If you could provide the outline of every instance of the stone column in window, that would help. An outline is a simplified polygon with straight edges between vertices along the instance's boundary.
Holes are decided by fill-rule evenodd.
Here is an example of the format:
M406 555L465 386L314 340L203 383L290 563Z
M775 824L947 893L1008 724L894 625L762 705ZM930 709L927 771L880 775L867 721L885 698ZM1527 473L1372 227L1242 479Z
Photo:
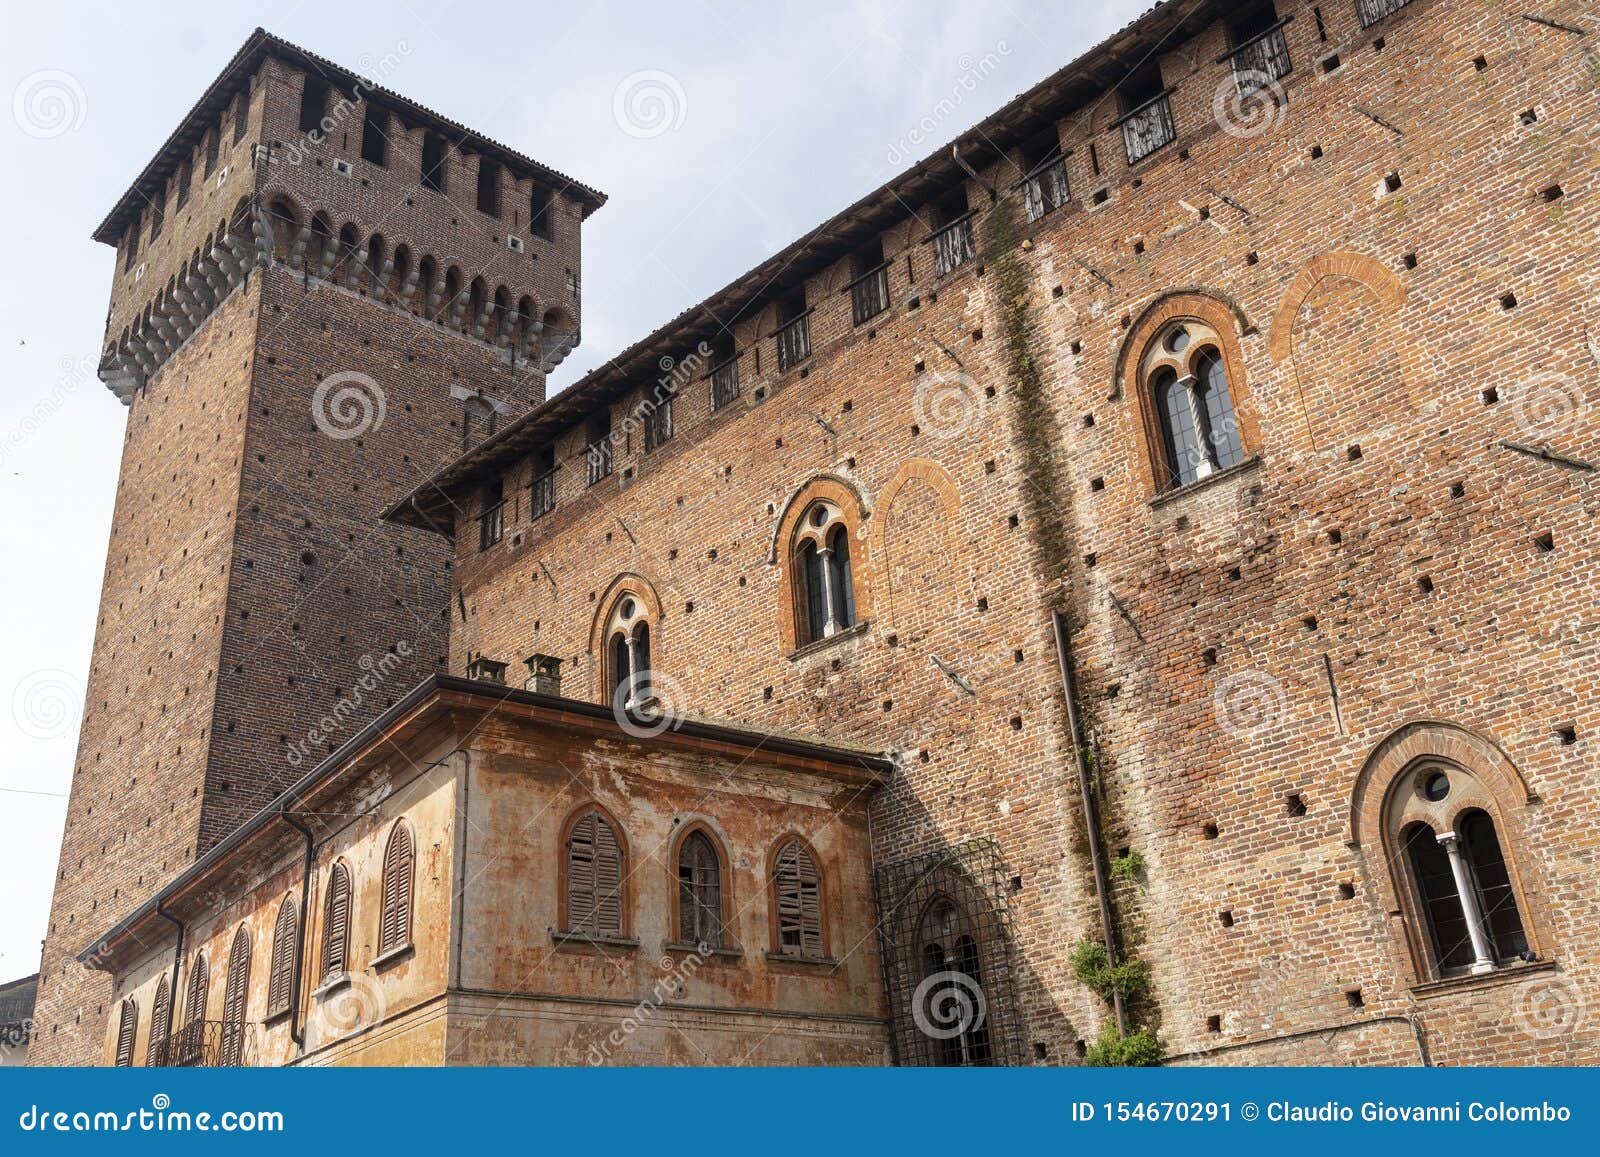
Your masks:
M1208 416L1202 399L1199 394L1197 377L1190 375L1179 381L1189 406L1195 434L1197 461L1195 467L1196 481L1209 477L1213 472L1213 459L1214 451L1211 445Z
M819 561L823 587L823 597L826 618L822 638L832 637L840 629L836 615L834 597L834 585L835 579L833 559L833 547L819 544L817 552Z
M637 691L638 667L638 640L637 631L626 635L627 669L625 675L627 690L624 707L632 710L638 706Z
M1454 830L1437 835L1438 842L1445 848L1469 932L1475 959L1470 970L1474 975L1489 972L1495 968L1494 958L1483 924L1483 919L1476 888L1472 880L1469 868L1461 852L1459 835Z

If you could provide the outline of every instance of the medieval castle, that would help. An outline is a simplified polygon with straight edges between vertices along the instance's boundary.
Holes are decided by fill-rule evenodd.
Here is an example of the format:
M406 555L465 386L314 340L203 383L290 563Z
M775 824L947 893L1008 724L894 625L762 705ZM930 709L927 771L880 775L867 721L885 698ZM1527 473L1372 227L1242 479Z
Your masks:
M1600 621L1595 596L1600 550L1600 19L1583 0L1537 0L1525 8L1449 0L1165 0L1123 31L552 398L545 381L582 332L580 234L602 193L264 31L251 36L94 233L118 251L100 376L130 409L84 720L40 981L32 1064L1466 1064L1600 1061Z

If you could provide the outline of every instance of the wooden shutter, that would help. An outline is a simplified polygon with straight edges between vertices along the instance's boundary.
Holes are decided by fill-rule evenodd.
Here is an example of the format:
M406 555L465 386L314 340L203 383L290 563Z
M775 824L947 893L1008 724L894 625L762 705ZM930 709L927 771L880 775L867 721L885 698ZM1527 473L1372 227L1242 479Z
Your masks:
M269 1017L288 1009L292 996L293 980L299 957L297 908L292 896L286 896L280 907L276 923L269 972L269 987L267 1009Z
M346 972L347 963L351 900L349 872L344 863L340 861L335 863L330 874L324 913L322 981L325 982Z
M679 866L680 898L680 939L685 943L696 944L703 942L713 947L722 946L721 862L709 838L702 832L696 831L685 839L680 849Z
M220 1064L224 1066L238 1066L242 1059L251 951L250 937L247 929L241 926L236 933L229 956L226 978L220 1053Z
M620 937L622 933L622 871L620 842L613 828L597 811L590 811L578 819L573 826L567 849L567 930L595 935Z
M823 954L820 899L820 877L811 853L798 841L790 841L779 853L774 866L774 887L778 926L778 950L784 954L819 959Z
M121 1002L119 1026L114 1066L121 1067L128 1067L132 1065L137 1025L137 1006L131 998Z
M391 833L384 860L379 954L410 943L414 847L408 826L400 820Z
M185 1027L203 1024L205 1019L207 992L209 985L209 970L204 954L196 955L191 970L185 1004Z
M171 989L168 977L164 975L159 980L152 1008L151 1024L145 1064L154 1066L168 1063L165 1055L171 1016Z

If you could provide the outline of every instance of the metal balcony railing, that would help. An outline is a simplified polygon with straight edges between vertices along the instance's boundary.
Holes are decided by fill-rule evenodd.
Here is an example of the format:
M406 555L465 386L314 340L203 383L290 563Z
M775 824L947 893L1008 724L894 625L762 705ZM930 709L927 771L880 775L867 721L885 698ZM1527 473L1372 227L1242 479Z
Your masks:
M962 217L938 230L931 239L935 254L936 274L941 277L951 272L976 256L971 223L971 213Z
M737 354L713 368L709 376L711 385L711 410L715 412L737 399L740 393Z
M1127 159L1130 165L1138 162L1174 140L1176 136L1168 90L1151 99L1124 116L1121 122Z
M1070 193L1064 157L1056 157L1029 173L1023 180L1024 198L1027 220L1031 223L1069 202Z
M1283 21L1235 47L1230 55L1240 95L1246 95L1286 77L1293 69L1283 29Z
M175 1027L170 1035L151 1043L146 1063L151 1067L226 1067L249 1066L256 1064L255 1024L250 1022L203 1021Z
M811 339L809 329L809 319L812 311L808 310L781 326L776 333L779 367L781 373L809 357L811 353Z
M848 287L851 296L853 325L860 325L888 309L888 263L885 262L857 277Z

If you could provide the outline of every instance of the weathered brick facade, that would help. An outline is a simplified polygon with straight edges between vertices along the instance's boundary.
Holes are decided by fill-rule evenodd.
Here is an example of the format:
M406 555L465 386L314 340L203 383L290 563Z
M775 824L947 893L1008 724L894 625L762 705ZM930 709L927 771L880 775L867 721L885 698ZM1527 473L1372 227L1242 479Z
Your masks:
M1109 1008L1074 976L1074 949L1103 937L1079 768L1091 776L1119 947L1150 967L1149 993L1129 1008L1172 1063L1568 1063L1598 1060L1594 840L1596 406L1596 17L1588 5L1552 2L1533 18L1489 6L1416 0L1363 28L1361 15L1393 4L1277 4L1290 71L1240 112L1229 57L1231 9L1166 4L904 176L470 452L388 511L392 522L455 522L448 668L560 658L566 695L605 700L615 675L610 628L624 589L645 605L656 690L669 705L777 731L840 735L900 755L900 769L871 810L882 941L895 961L915 952L917 927L882 889L896 863L983 846L991 935L1005 940L1009 968L985 993L1015 1026L1005 1059L1069 1064L1110 1022ZM1502 870L1525 946L1441 975L1411 846L1418 823L1448 835L1476 811L1491 819L1505 866L1476 860L1485 896ZM1239 453L1197 480L1171 486L1159 351L1180 325L1213 348L1233 404ZM854 625L808 644L795 538L818 502L847 528ZM1027 174L1045 172L1055 143L1072 193L1030 224ZM954 217L927 212L955 190L973 211L974 255L949 269ZM1084 744L1073 744L1052 613L1066 623ZM1159 61L1159 83L1119 110L1113 89L1144 58ZM670 435L639 418L667 374L675 387ZM887 309L858 321L861 279L887 276ZM610 474L598 480L585 445L609 428ZM480 536L478 517L500 483L502 534ZM803 286L809 341L797 347L788 299ZM1166 107L1175 138L1129 165L1159 127ZM1448 768L1450 790L1435 800L1418 775ZM729 351L740 376L738 397L726 396Z

